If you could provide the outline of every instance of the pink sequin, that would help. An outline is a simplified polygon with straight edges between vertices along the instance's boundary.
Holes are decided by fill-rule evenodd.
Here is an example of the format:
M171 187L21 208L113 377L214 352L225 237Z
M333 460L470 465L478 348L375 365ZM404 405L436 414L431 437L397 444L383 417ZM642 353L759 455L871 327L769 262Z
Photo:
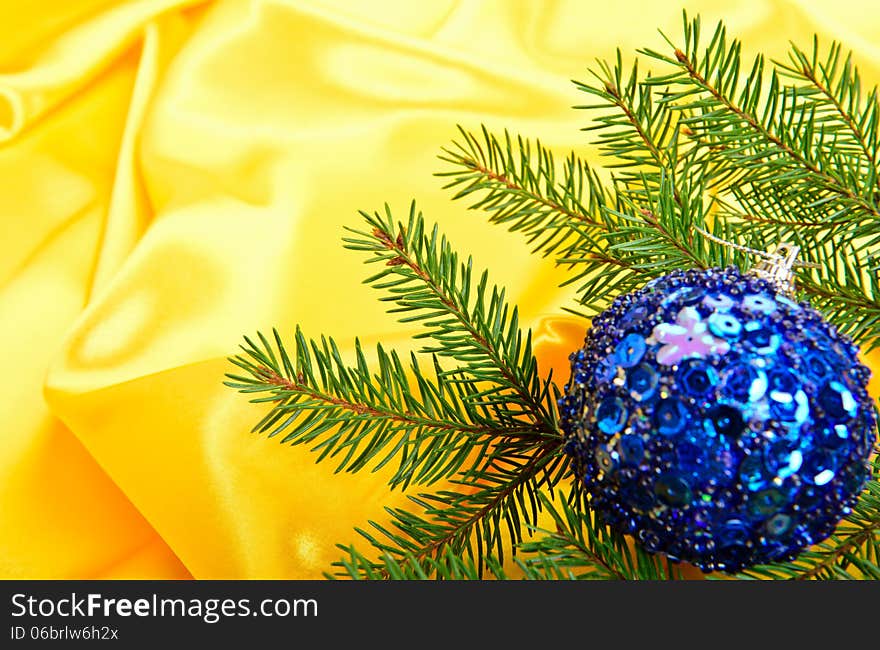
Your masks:
M696 309L692 307L685 307L677 314L676 323L661 323L654 327L652 335L656 342L663 344L657 354L657 362L666 365L673 365L687 358L703 358L713 354L726 354L730 349L729 345L725 340L715 337L707 330L707 326Z
M734 307L736 303L730 296L723 294L718 294L716 295L708 295L704 297L702 303L715 311L726 313L730 311Z

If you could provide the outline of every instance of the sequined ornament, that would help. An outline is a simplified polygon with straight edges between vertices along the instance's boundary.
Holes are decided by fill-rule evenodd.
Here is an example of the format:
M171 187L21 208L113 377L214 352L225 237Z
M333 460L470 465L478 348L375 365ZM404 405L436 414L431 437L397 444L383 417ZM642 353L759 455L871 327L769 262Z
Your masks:
M867 460L876 436L876 415L866 388L871 371L857 360L858 348L806 303L797 303L767 280L731 268L675 272L655 280L642 289L617 298L611 307L594 319L583 348L571 356L572 377L560 402L561 423L568 437L567 450L597 512L609 524L641 541L647 550L690 562L704 570L737 571L752 565L793 559L802 548L826 538L853 506L869 474Z

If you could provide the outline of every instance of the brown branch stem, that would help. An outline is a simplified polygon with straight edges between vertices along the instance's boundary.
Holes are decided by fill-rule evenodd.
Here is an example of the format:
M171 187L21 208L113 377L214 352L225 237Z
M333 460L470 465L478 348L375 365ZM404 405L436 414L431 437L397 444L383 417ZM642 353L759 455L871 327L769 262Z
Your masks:
M472 426L443 423L413 416L404 416L398 412L380 409L360 403L354 402L323 393L316 392L300 379L293 381L264 366L257 371L266 384L283 390L301 394L313 399L337 406L345 410L361 415L390 420L403 425L418 426L423 426L438 430L453 431L475 435L495 435L500 439L517 437L521 435L532 438L543 433L534 427L527 427L504 429L486 426Z
M389 263L393 265L405 265L427 286L431 289L444 306L449 310L473 338L476 343L487 355L499 371L511 390L519 395L522 400L533 408L531 415L535 425L539 422L552 431L551 419L543 404L536 401L526 387L522 386L515 374L507 365L499 352L491 343L474 325L471 320L447 294L413 258L405 247L402 235L396 237L376 227L372 233L387 249L396 255Z

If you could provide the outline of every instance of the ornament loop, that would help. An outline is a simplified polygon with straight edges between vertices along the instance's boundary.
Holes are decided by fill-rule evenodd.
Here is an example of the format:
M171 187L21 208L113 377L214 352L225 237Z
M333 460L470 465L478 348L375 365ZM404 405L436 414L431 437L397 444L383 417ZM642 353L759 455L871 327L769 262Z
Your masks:
M780 242L773 252L762 251L728 241L718 237L694 225L695 230L710 240L733 249L752 254L763 259L748 272L772 283L778 291L790 296L795 294L794 273L792 269L796 266L814 268L819 268L820 265L797 260L801 248L788 242Z
M775 251L762 259L756 266L751 269L751 273L769 281L775 285L778 290L790 295L795 293L793 268L798 262L799 247L787 242L782 242L777 247Z

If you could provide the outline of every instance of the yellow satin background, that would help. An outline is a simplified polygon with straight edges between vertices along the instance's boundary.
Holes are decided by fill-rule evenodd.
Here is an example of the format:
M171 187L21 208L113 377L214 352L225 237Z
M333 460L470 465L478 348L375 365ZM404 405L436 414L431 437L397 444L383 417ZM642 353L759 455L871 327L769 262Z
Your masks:
M304 448L286 448L247 432L263 411L220 384L242 334L276 326L288 333L299 322L310 335L328 333L350 348L354 336L406 350L412 329L395 324L362 281L362 258L340 247L343 225L358 225L357 209L376 209L386 201L403 214L411 198L510 293L535 333L540 361L566 377L566 356L583 338L582 324L561 314L571 294L556 288L564 273L529 253L526 243L454 203L435 176L438 148L454 136L454 126L506 128L539 138L561 154L573 148L596 160L580 130L588 116L569 107L583 100L568 81L583 76L593 59L659 42L656 27L677 35L680 9L666 3L527 2L288 0L136 0L125 2L66 0L20 3L3 0L0 7L0 353L4 364L0 390L0 578L317 578L339 554L333 544L357 539L351 528L382 516L382 506L404 505L405 496L387 491L384 474L336 475ZM880 80L880 18L870 3L744 1L686 3L709 22L723 17L750 49L781 55L789 37L805 43L814 31L854 47L867 82Z

